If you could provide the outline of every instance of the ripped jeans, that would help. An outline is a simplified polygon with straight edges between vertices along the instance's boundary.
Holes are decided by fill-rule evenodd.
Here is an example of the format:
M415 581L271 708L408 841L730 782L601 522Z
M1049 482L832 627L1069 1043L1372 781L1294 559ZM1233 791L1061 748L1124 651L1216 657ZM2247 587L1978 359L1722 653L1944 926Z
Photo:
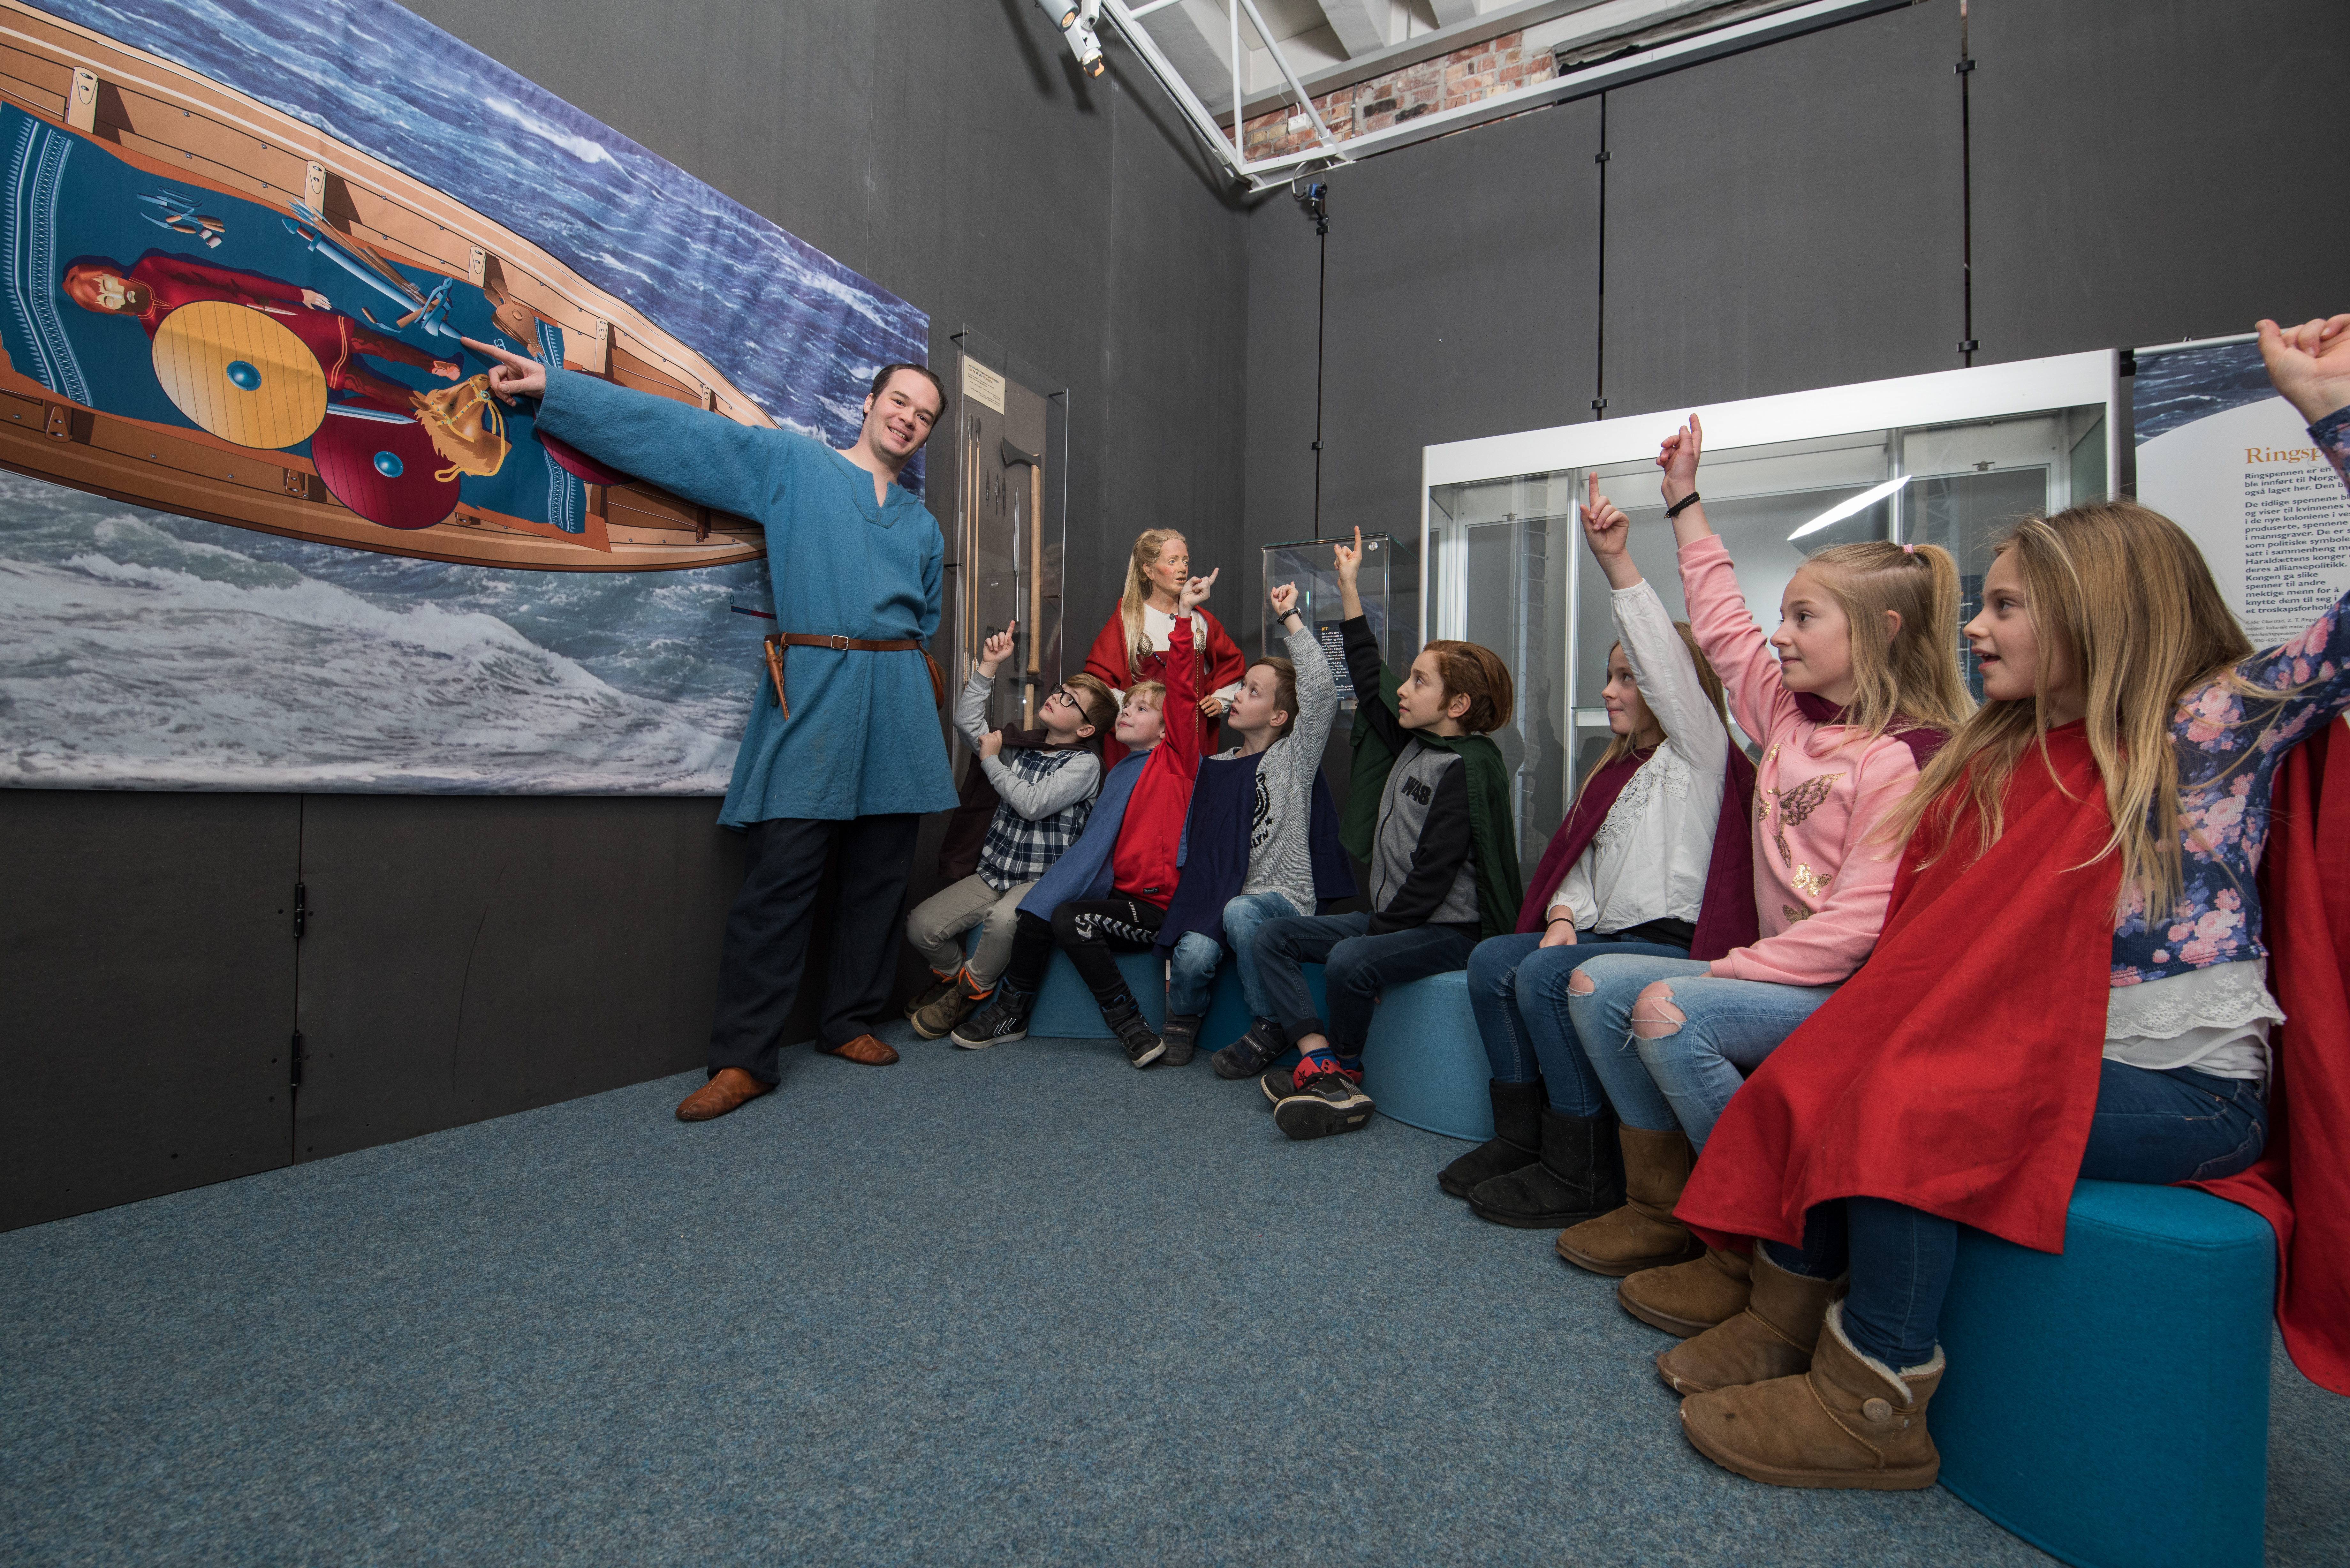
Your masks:
M1835 985L1805 987L1713 977L1704 961L1619 955L1596 950L1578 967L1594 989L1580 994L1571 976L1565 1002L1574 1030L1622 1124L1648 1131L1681 1130L1700 1150L1731 1097L1752 1071L1838 988ZM1672 985L1671 1006L1684 1015L1682 1023L1650 1024L1658 1038L1639 1038L1640 992L1658 981Z

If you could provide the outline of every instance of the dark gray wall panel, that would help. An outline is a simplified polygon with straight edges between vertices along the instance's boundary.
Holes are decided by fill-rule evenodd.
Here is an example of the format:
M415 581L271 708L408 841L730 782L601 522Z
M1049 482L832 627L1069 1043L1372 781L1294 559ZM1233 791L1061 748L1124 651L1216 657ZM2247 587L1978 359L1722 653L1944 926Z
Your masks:
M714 826L716 802L696 799L521 799L336 795L307 798L302 858L311 915L301 954L299 1014L307 1056L295 1143L299 1158L318 1158L682 1071L703 1061L723 917L741 875L740 838Z
M1625 88L1607 96L1606 385L1610 414L1620 415L1956 368L1962 325L1961 165L1956 0L1931 0Z
M2350 245L2350 215L2331 197L2350 122L2350 7L2334 0L1975 0L1971 24L1976 329L1987 360L2247 332L2258 317L2303 318L2350 309L2342 256Z
M301 801L294 795L111 794L18 790L0 792L0 866L6 866L7 897L0 901L0 973L6 1018L0 1051L0 1226L3 1230L271 1168L287 1163L290 1125L288 1044L294 1025L295 949L291 927Z

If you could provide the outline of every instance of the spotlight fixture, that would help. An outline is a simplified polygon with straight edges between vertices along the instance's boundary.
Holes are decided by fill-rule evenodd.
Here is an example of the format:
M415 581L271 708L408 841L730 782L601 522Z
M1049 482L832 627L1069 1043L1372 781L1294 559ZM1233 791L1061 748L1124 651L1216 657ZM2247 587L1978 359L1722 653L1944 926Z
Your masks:
M1787 536L1791 541L1827 527L1856 514L1879 502L1896 494L1907 485L1911 476L1904 475L1881 484L1837 504L1804 524Z
M1090 77L1099 77L1106 67L1095 26L1098 16L1100 0L1037 0L1040 7L1063 34L1080 69Z

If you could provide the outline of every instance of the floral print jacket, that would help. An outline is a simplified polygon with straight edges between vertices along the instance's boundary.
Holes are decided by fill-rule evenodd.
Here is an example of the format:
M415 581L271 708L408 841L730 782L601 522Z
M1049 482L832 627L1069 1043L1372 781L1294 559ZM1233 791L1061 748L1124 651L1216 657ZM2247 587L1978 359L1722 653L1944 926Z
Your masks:
M2250 701L2225 685L2216 683L2188 693L2170 725L2180 772L2183 896L2167 919L2149 919L2141 900L2126 907L2114 937L2111 983L2118 988L2217 965L2265 959L2256 875L2269 829L2271 791L2276 772L2293 748L2320 732L2350 704L2350 595L2346 595L2299 637L2240 663L2236 672L2254 687L2300 689L2276 704ZM2350 484L2350 408L2311 426L2310 434Z

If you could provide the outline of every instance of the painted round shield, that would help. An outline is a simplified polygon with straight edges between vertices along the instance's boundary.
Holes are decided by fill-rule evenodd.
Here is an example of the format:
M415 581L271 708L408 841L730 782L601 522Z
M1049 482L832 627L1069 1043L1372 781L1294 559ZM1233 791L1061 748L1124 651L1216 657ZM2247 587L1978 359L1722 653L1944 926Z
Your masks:
M445 481L439 476L447 467L422 428L412 420L392 421L346 416L327 417L310 439L310 454L318 475L335 499L363 518L389 528L411 530L431 527L449 517L460 496L460 479L452 472Z
M262 311L222 301L201 301L178 307L164 317L153 338L152 363L160 384L173 404L197 426L218 437L251 449L280 449L296 445L317 430L328 400L325 377L312 350L291 331Z

